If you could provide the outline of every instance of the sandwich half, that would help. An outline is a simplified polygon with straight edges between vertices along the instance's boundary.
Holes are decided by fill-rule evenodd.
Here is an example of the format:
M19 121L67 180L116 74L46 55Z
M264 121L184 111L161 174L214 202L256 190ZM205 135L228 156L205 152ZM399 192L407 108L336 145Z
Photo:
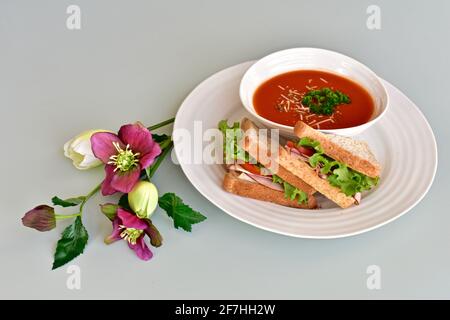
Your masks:
M225 119L219 123L219 128L222 132L224 137L224 158L228 172L224 175L223 188L228 192L245 197L275 203L281 205L295 208L312 209L317 207L316 199L312 194L316 191L310 186L293 174L283 169L273 172L270 166L262 163L255 157L249 154L243 147L243 138L246 133L243 127L237 121L230 127ZM242 125L246 126L246 119L243 119Z
M284 147L278 146L278 155L270 157L278 164L279 168L286 170L343 208L360 203L362 192L370 189L377 185L380 173L380 166L366 143L346 137L324 134L299 121L294 128L294 133L298 137L298 141L288 140ZM268 144L259 143L257 135L247 135L244 140L244 149L249 151L252 156L255 149L259 147L258 154L264 153L268 155L272 153ZM243 128L258 130L257 126L248 119L244 119Z
M247 179L240 173L232 170L224 175L223 188L229 192L240 196L273 203L284 206L296 208L309 209L315 208L316 206L315 198L311 195L306 202L300 202L296 199L292 200L290 197L286 197L284 190L275 190L262 184Z
M321 133L321 132L312 128L300 120L294 127L294 133L299 139L297 142L293 141L287 143L287 149L291 152L300 151L300 161L305 163L310 167L310 171L314 170L317 174L309 179L306 179L313 185L317 186L322 190L316 189L328 198L344 208L361 203L362 192L370 190L378 184L381 168L379 163L366 142L357 140L347 137ZM309 154L302 154L302 150L308 150Z

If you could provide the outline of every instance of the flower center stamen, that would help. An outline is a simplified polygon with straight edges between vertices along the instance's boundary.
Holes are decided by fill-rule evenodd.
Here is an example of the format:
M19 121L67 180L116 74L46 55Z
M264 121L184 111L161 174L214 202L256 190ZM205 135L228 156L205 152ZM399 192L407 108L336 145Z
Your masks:
M138 157L139 157L140 153L134 153L130 148L130 144L127 145L125 150L123 150L118 142L113 142L114 147L117 151L117 154L110 157L110 161L107 163L115 166L114 173L118 170L124 172L128 171L132 169L138 165L139 161Z
M143 234L143 230L141 230L133 228L128 228L122 225L118 226L122 229L123 229L121 233L120 232L120 237L125 240L129 242L130 244L135 245L137 241L138 238Z

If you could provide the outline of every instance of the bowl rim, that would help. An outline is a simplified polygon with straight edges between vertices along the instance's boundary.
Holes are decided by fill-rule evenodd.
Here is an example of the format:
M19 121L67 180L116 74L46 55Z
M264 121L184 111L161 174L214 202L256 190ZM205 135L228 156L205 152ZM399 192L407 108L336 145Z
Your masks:
M247 79L249 74L255 69L257 64L264 61L269 60L275 55L278 55L282 53L289 53L292 51L304 50L319 51L329 54L331 54L345 58L350 60L359 67L372 74L381 88L386 97L386 101L384 109L375 117L369 121L360 125L351 127L332 129L316 129L324 133L337 133L349 130L353 130L361 132L377 122L386 112L388 110L390 103L389 95L385 86L378 75L371 69L358 60L338 52L321 48L309 47L298 47L294 48L284 49L269 54L255 61L247 70L244 74L240 82L239 89L240 100L246 110L249 112L259 120L263 122L282 129L285 130L293 130L294 126L289 126L272 121L259 115L254 108L252 101L250 106L246 105L244 97L245 92L243 88L243 82Z

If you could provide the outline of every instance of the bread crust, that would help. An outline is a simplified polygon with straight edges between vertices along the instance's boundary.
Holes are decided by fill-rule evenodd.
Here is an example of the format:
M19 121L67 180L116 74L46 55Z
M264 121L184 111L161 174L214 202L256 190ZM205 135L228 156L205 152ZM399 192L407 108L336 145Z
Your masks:
M225 174L223 182L223 188L227 191L234 194L245 197L260 200L294 208L313 209L317 207L316 199L312 195L308 195L308 204L300 204L295 200L285 199L284 192L271 189L255 182L255 183L239 179L237 174L233 172L230 172Z
M278 176L281 168L281 172L285 171L292 175L296 176L300 180L324 195L331 200L343 208L347 208L355 203L355 198L347 196L338 188L333 186L325 179L320 178L313 168L312 168L305 162L290 156L289 152L280 146L279 146L277 155L270 157L270 144L259 144L256 136L246 134L243 140L243 145L242 147L254 157L253 152L254 154L256 149L258 154L266 154L268 158L273 159L278 165ZM258 128L249 119L244 119L242 122L242 127L244 131L251 130L249 129L257 130ZM265 163L261 163L268 167ZM289 167L289 171L285 169ZM280 178L284 178L280 174ZM285 180L291 183L288 179Z
M274 173L287 182L292 185L308 194L313 194L317 191L311 186L295 175L291 173L285 168L278 165L277 169ZM254 148L249 147L252 145L248 141L251 137L245 136L243 141L242 148L250 154L254 158L264 166L267 168L271 167L269 152L270 154L270 139L268 142L267 140L268 146L266 154L269 156L263 158L259 157L259 146ZM244 132L248 132L248 130L258 130L259 128L250 120L244 117L241 122L241 127Z
M302 161L291 157L288 151L280 147L279 155L278 160L280 166L288 167L292 173L307 183L313 186L318 191L337 204L342 208L346 208L349 207L355 203L355 199L344 194L340 189L336 187L331 185L328 180L320 178L313 168L312 168L306 163Z
M294 128L294 133L300 138L307 137L316 141L320 142L325 154L334 159L345 164L349 167L372 178L380 176L381 166L372 155L372 159L367 159L362 157L355 153L353 153L334 142L325 134L312 128L303 122L302 121L298 121ZM359 143L360 144L365 142L355 141L355 144ZM366 143L366 149L370 152L369 148Z

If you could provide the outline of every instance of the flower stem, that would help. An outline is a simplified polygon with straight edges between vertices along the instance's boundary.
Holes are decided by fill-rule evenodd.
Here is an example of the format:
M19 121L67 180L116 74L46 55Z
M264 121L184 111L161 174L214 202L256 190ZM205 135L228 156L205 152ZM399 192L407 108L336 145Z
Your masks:
M171 137L172 136L168 136L168 138L167 139L160 143L160 147L163 151L170 146L171 148L171 144L173 144Z
M161 147L163 150L163 151L159 157L157 159L155 163L151 166L147 172L148 181L149 180L150 180L168 153L169 153L173 146L173 142L170 138L165 145L161 145Z
M172 119L169 119L154 125L149 127L148 128L149 131L152 131L164 126L165 126L174 122L175 120L175 118L170 118Z
M99 184L85 196L85 198L81 204L80 207L79 215L82 215L83 209L88 200L98 192L101 188L101 184Z
M86 195L85 201L87 201L93 196L100 190L102 184L101 183L99 184L92 190Z
M69 215L63 215L55 214L55 218L58 220L62 220L72 218L77 217L81 215L80 211L79 213L77 213Z

